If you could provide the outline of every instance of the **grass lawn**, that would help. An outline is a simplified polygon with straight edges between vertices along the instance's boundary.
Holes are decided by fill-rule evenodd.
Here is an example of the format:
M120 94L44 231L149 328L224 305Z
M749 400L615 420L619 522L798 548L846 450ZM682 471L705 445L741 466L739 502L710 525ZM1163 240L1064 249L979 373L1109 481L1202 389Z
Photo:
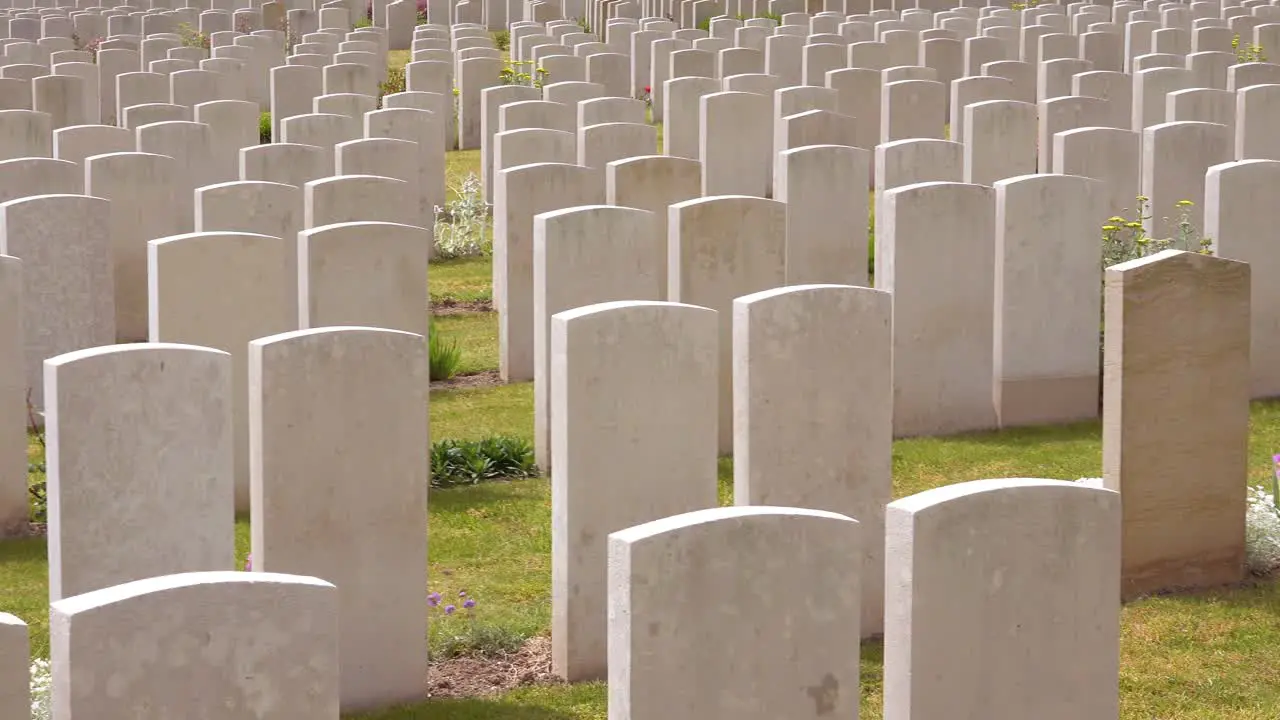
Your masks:
M1280 685L1274 675L1280 664L1280 584L1273 580L1254 586L1137 601L1123 609L1121 685L1123 720L1272 720L1280 715ZM448 595L464 589L478 601L477 619L510 635L529 636L550 632L550 491L547 479L537 479L431 491L429 507L430 589ZM949 483L996 477L1045 477L1065 479L1100 475L1101 447L1098 422L1067 426L898 441L893 448L894 495L899 497ZM428 701L407 707L354 716L360 720L603 720L607 714L605 685L595 683L571 686L520 688L495 698ZM527 383L493 387L437 390L431 393L431 439L478 439L501 433L532 439L532 384ZM0 542L0 610L14 613L31 624L33 654L48 656L46 541L40 538ZM463 345L465 373L497 367L496 316L491 313L461 313L438 317L440 330ZM466 260L433 264L430 279L433 299L477 300L489 296L490 261ZM1252 405L1249 482L1260 485L1271 477L1271 454L1280 449L1280 401ZM881 643L862 644L862 718L881 719ZM476 153L450 153L450 179L475 167ZM722 459L719 469L721 503L731 503L732 460ZM247 520L237 523L237 557L242 565L249 549ZM437 651L450 627L433 616L431 644Z

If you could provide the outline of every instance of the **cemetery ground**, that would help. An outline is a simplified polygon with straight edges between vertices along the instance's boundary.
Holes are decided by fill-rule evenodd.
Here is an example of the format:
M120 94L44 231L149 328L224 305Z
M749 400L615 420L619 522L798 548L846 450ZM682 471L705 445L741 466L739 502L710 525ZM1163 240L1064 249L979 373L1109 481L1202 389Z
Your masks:
M407 707L354 716L357 720L506 719L544 720L606 718L607 690L603 683L564 685L549 681L551 502L549 479L538 478L432 490L429 505L430 590L444 596L438 607L422 609L431 616L432 685L439 698ZM1274 680L1274 668L1280 665L1280 581L1256 578L1244 585L1198 593L1148 598L1127 604L1122 615L1121 701L1124 720L1273 720L1280 705L1280 686ZM1099 422L898 441L894 445L894 497L901 497L946 484L991 477L1043 477L1065 479L1100 475L1101 458ZM476 440L501 434L532 440L532 383L432 389L430 413L432 439ZM33 655L48 658L46 544L42 536L0 543L0 604L30 621ZM497 370L496 316L493 312L451 311L436 320L464 349L464 376ZM473 258L436 263L431 268L432 302L473 302L490 294L490 260ZM1280 446L1280 401L1252 404L1249 484L1268 484L1272 469L1271 455ZM862 643L862 718L880 719L882 644L875 640ZM726 457L719 466L721 504L732 503L732 463ZM237 522L237 562L243 566L249 552L248 517ZM471 614L462 609L461 591L478 602ZM32 440L32 461L41 461L39 443ZM789 588L760 588L761 592L789 593ZM459 607L451 616L442 611L447 603Z
M431 490L429 504L430 591L443 597L438 606L422 608L431 618L432 688L437 697L411 706L352 716L352 720L533 720L604 719L607 715L607 690L603 682L564 685L549 679L551 495L549 478L541 477ZM1280 685L1273 674L1280 665L1280 581L1273 576L1210 591L1145 598L1123 607L1120 682L1122 718L1126 720L1273 720L1280 711ZM491 262L488 258L464 258L430 264L430 293L438 329L463 350L456 380L433 386L430 398L431 440L479 440L503 435L533 440L533 383L498 384L497 316L492 307ZM904 440L894 442L893 487L895 499L944 485L985 478L1038 477L1070 480L1101 475L1100 422ZM0 606L30 622L32 655L48 658L48 573L46 540L39 536L0 543ZM1270 485L1273 453L1280 452L1280 400L1251 404L1249 485ZM881 719L882 646L879 640L861 643L861 718ZM449 201L462 177L478 172L479 151L448 153ZM236 525L237 564L243 567L249 557L249 520L241 516ZM732 460L724 457L719 464L720 501L732 504ZM29 449L33 463L43 462L40 443L33 437ZM758 588L758 592L799 593L795 588ZM473 609L463 609L462 592L477 602ZM446 616L445 605L458 607Z

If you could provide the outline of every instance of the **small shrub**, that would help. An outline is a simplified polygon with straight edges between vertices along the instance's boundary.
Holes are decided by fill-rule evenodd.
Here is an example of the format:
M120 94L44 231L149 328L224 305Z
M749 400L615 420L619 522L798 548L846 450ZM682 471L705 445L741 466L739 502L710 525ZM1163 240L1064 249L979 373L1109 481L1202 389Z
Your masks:
M387 79L379 84L378 107L382 108L382 98L386 95L404 92L406 88L406 75L404 67L388 68Z
M199 31L197 28L188 23L181 23L177 26L182 46L202 48L206 50L210 49L210 40L208 35Z
M494 46L500 51L508 51L510 48L510 33L506 30L501 30L493 33Z
M591 31L590 25L587 19L583 18L575 18L574 20L578 25L583 33L590 33Z
M1232 48L1236 55L1238 63L1261 62L1267 62L1263 49L1260 45L1251 43L1242 44L1240 36L1237 34L1233 37L1232 44Z
M508 436L496 436L477 441L470 441L449 439L436 442L431 446L431 488L444 488L478 484L482 482L504 479L518 479L536 477L538 470L530 444L519 438Z
M549 73L541 67L537 68L532 74L525 69L533 66L533 61L507 61L500 73L500 82L505 85L520 85L537 88L542 88Z
M434 228L435 258L442 260L489 255L492 251L492 241L489 208L483 199L483 187L478 177L472 172L465 178L460 187L454 188L457 198L443 208L437 207Z
M1172 248L1198 252L1202 254L1211 254L1212 239L1201 236L1190 220L1190 209L1195 204L1188 200L1181 200L1175 205L1178 213L1176 237L1156 238L1147 234L1144 222L1153 218L1149 213L1149 199L1144 196L1137 196L1136 217L1132 219L1119 216L1111 217L1102 228L1102 264L1104 269L1112 265L1148 256Z
M429 377L430 381L448 380L456 374L462 358L462 352L455 339L446 339L437 329L436 321L432 319L429 324L428 342L429 350Z
M494 624L479 622L477 618L477 602L464 590L460 590L455 601L452 597L448 601L438 592L433 592L428 595L430 621L440 635L436 655L439 660L466 656L496 657L512 653L519 649L526 640L525 636Z
M272 117L270 112L261 112L259 120L259 124L260 144L270 144L272 141Z
M373 25L371 17L363 17L354 22L354 28L363 28L370 27Z

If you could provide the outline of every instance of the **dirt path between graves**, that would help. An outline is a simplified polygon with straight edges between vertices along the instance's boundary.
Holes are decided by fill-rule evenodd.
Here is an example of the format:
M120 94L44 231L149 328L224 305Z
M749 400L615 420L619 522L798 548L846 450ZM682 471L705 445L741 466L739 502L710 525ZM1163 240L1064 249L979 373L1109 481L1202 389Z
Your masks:
M463 301L447 298L431 302L431 315L442 316L469 313L490 312L494 310L492 301L486 300Z
M488 370L477 373L455 376L447 380L434 381L430 382L430 390L489 387L501 384L500 372L496 370Z
M498 694L520 686L565 684L563 680L552 673L551 642L549 636L530 638L517 652L498 657L463 657L431 663L428 669L428 691L431 698L481 697Z

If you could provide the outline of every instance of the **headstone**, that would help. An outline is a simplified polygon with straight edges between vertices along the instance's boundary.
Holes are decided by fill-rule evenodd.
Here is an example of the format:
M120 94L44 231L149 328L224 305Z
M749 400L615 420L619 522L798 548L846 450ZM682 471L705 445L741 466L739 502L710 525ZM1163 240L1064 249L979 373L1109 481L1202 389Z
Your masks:
M0 254L22 259L22 301L26 382L34 408L44 409L44 360L64 353L111 344L116 339L113 302L114 286L111 268L112 236L108 223L109 203L101 199L76 195L39 195L0 203Z
M250 430L253 507L251 528L254 571L289 572L326 578L337 587L344 619L339 628L340 700L344 712L419 700L427 693L427 591L428 361L424 337L392 330L348 327L297 331L251 341L249 352Z
M356 326L384 328L427 335L427 267L431 242L430 231L420 227L389 222L345 222L313 227L298 233L296 243L298 275L298 327L305 328Z
M552 467L551 369L550 328L552 316L559 312L588 305L618 300L660 300L666 295L657 271L666 264L666 254L658 254L655 213L634 208L597 205L571 208L535 215L533 225L533 308L535 356L534 405L535 453L538 466L544 471Z
M936 435L993 428L997 420L993 401L994 193L991 188L974 184L927 182L896 188L885 193L884 213L876 218L875 276L877 288L891 291L894 301L894 436ZM935 240L944 233L950 241L940 245Z
M23 297L23 262L15 257L0 255L0 307L7 309L0 317L0 406L3 410L0 414L0 537L24 534L27 529L29 506L27 445L28 411L27 377L24 366ZM0 683L13 676L1 666L6 661L0 660ZM0 688L0 708L12 693ZM5 625L0 621L0 642L4 642ZM25 648L26 634L24 625L22 636Z
M147 264L147 243L151 240L178 234L179 228L174 196L178 173L176 161L167 155L128 152L98 155L87 158L84 165L85 193L107 201L109 248L109 261L114 277L113 301L107 306L114 315L114 337L108 341L139 342L148 337Z
M499 360L501 377L507 382L533 380L535 371L533 304L533 217L538 214L575 206L600 204L604 190L589 168L559 163L538 163L501 170L496 175L493 221L493 295L499 318Z
M181 572L230 570L234 562L231 378L231 356L221 351L189 345L140 343L99 347L54 356L44 363L48 459L50 601L55 601L128 582Z
M660 291L659 299L667 298L668 282L668 241L667 210L670 205L700 196L701 168L697 161L658 155L634 157L609 163L606 168L606 201L611 205L647 210L655 214L654 242L660 262L657 270Z
M627 709L633 717L732 717L750 720L827 716L855 717L859 700L858 622L862 569L849 558L857 557L866 532L853 519L825 511L771 507L705 509L628 528L609 536L609 705ZM755 584L788 589L779 593L745 591ZM709 685L721 690L701 693Z
M27 624L15 616L7 613L0 613L0 646L3 650L0 654L0 709L5 717L22 718L29 717L31 713L29 657L30 657L28 630Z
M1101 311L1098 219L1104 210L1103 182L1077 176L1040 174L1005 179L995 182L995 403L1001 427L1069 423L1098 417L1100 392L1098 326Z
M154 343L184 343L219 349L231 355L231 410L235 512L247 513L250 509L247 385L247 349L249 341L296 328L296 317L290 315L286 255L291 243L283 238L243 232L203 232L151 240L147 247L149 340Z
M1263 278L1272 277L1280 258L1267 240L1272 229L1280 223L1280 209L1270 198L1267 188L1273 188L1280 179L1280 160L1246 160L1212 166L1206 176L1204 235L1214 240L1213 249L1216 256L1248 263L1251 273ZM1254 399L1280 395L1280 307L1274 283L1255 282L1251 284L1250 319L1250 394Z
M1207 587L1237 582L1244 576L1245 515L1248 456L1251 267L1246 263L1169 249L1155 255L1112 266L1106 270L1103 430L1103 471L1105 486L1123 495L1122 596L1130 598L1169 588Z
M310 229L332 224L371 221L411 224L417 221L418 208L409 183L389 177L362 175L346 175L323 178L308 182L304 186L304 207L303 228Z
M810 145L780 152L774 194L774 198L787 204L786 284L831 283L868 286L868 250L866 228L868 224L868 196L864 188L870 162L869 153L861 148L836 145Z
M552 655L554 672L568 679L599 678L616 671L609 654L606 564L608 534L640 523L717 505L715 443L718 352L718 318L706 308L670 303L629 301L598 304L561 312L551 320L552 417L554 421L552 487Z
M1119 717L1120 633L1119 577L1121 502L1117 493L1076 483L1034 479L976 480L934 489L891 502L887 508L884 680L885 717L915 716L1052 717ZM983 647L983 662L975 662L969 648ZM1057 648L1053 653L1041 654L1043 647ZM975 526L990 529L979 533L970 532Z
M733 298L785 285L785 251L787 207L783 202L744 196L719 196L695 199L675 204L668 209L668 298L673 301L706 307L718 312L720 336L719 397L719 452L727 455L733 448L733 372L731 347L732 335L731 309Z
M59 716L123 720L135 717L137 708L146 707L167 715L184 716L197 706L206 720L233 720L247 716L271 716L286 720L334 720L338 719L339 599L334 585L313 577L227 571L185 573L145 579L54 602L50 612L50 652L55 671L51 693L57 700ZM104 692L104 687L117 688L120 693Z
M734 494L735 504L816 508L858 518L862 526L861 559L857 571L862 587L860 631L865 636L882 632L884 616L883 507L891 499L892 431L892 350L891 297L884 291L837 285L793 285L744 296L733 301L733 337L735 434Z

